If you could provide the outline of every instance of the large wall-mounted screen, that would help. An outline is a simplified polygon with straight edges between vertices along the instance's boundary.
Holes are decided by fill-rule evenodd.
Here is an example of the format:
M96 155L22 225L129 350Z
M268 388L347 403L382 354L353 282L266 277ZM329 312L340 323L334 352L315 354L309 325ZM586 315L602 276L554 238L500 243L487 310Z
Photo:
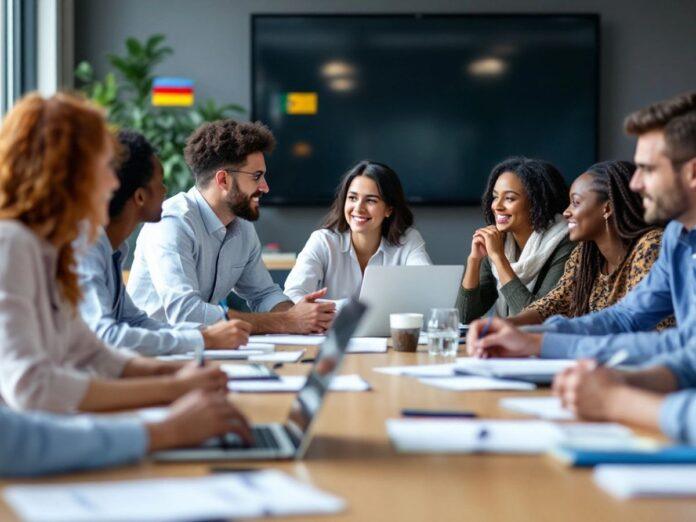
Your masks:
M596 160L598 99L598 17L594 15L500 15L414 16L253 15L252 20L252 117L269 125L279 142L276 151L267 158L270 190L263 203L290 205L324 205L332 199L339 177L358 160L369 159L386 163L399 174L410 202L425 204L478 204L490 167L511 154L549 159L570 181Z

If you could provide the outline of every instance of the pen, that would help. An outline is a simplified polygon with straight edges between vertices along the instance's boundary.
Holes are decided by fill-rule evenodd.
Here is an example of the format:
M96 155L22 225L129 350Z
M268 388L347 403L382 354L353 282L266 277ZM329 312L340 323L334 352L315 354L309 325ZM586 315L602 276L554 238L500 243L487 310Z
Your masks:
M417 417L440 418L473 418L477 417L476 413L469 411L438 410L417 409L406 408L401 410L401 415L405 417Z
M628 359L629 355L628 350L623 349L613 354L604 364L600 365L609 368L613 368L620 365Z
M484 337L488 334L490 327L491 326L494 314L494 309L493 307L489 313L488 318L479 336L479 338L483 338Z

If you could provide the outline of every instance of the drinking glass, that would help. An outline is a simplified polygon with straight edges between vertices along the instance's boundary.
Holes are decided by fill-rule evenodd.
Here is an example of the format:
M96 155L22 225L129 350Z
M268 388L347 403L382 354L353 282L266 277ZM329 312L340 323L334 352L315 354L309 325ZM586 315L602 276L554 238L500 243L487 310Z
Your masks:
M449 308L435 308L430 310L427 326L428 342L428 353L432 356L437 356L449 358L456 356L459 342L459 314L457 309Z

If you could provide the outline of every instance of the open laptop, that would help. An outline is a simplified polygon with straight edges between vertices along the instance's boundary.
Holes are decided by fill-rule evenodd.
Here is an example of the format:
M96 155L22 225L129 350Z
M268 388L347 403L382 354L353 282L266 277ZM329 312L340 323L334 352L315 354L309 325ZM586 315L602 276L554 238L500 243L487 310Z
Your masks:
M361 337L386 337L390 336L389 313L422 313L426 322L428 319L427 314L431 308L451 308L455 306L464 271L464 265L431 265L429 266L368 266L365 271L359 297L360 301L368 306L369 310L354 336Z
M153 453L153 459L163 461L239 460L302 459L309 445L311 426L323 403L326 392L334 375L338 371L344 356L346 348L367 307L352 298L340 311L320 348L315 362L302 389L297 394L285 423L259 424L251 426L255 441L254 447L245 447L239 437L232 433L225 436L225 444L223 448L220 438L214 438L197 447L170 450Z

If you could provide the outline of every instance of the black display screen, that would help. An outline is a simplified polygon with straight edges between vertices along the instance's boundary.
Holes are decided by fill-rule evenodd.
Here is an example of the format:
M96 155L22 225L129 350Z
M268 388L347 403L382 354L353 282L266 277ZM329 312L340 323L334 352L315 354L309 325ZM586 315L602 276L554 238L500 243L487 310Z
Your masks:
M263 203L293 205L326 204L332 200L340 176L359 160L368 159L388 164L399 174L410 202L426 204L478 204L492 165L513 154L542 158L554 163L570 181L596 160L598 89L598 17L594 15L330 16L254 15L252 21L252 66L253 118L263 121L272 129L279 143L274 153L267 158L270 190Z

